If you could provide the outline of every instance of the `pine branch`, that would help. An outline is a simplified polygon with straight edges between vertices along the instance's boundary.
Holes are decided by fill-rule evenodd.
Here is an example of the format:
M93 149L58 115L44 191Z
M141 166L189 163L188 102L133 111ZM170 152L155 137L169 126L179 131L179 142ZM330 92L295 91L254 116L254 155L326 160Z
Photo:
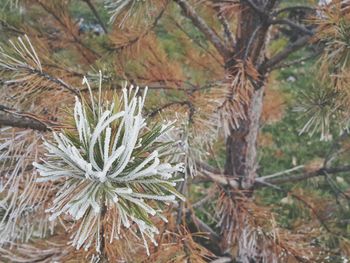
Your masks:
M291 6L289 7L283 8L276 11L275 14L276 15L278 15L285 12L288 12L300 10L304 10L309 12L313 12L317 10L316 9L310 6Z
M138 232L143 241L147 254L149 254L146 238L154 241L154 235L159 231L149 218L157 215L161 213L160 207L174 203L176 198L185 199L176 189L177 176L183 169L182 163L169 164L162 153L170 153L173 141L167 138L166 133L173 127L173 123L161 123L151 128L146 128L146 121L142 115L147 90L139 97L139 89L131 87L128 91L124 86L122 101L114 96L112 107L102 95L102 74L100 73L97 98L92 95L90 103L80 101L77 97L73 114L75 122L73 128L77 133L73 135L64 129L61 134L53 133L54 142L44 144L47 152L56 154L48 156L42 163L33 162L40 175L37 181L42 182L55 181L64 178L64 184L53 201L52 205L48 211L52 213L50 219L55 220L62 214L70 214L75 220L77 225L83 224L89 226L82 229L74 228L73 240L72 245L78 249L82 247L87 249L96 241L96 249L103 259L105 252L108 258L107 240L126 238L123 233L125 228L129 231ZM105 223L107 219L112 229L123 229L107 234L108 229ZM91 90L85 77L83 83ZM77 188L76 179L82 187ZM103 138L103 143L99 143L99 138ZM165 221L164 216L158 216ZM80 172L71 173L72 170ZM144 143L140 146L140 141Z
M341 166L330 168L321 168L315 171L285 176L284 178L279 176L283 173L278 173L274 176L265 176L256 178L254 185L255 188L259 187L274 186L280 185L286 183L293 183L303 181L312 178L325 175L325 173L330 174L336 174L346 172L350 172L350 165ZM195 178L193 182L206 182L211 181L223 186L229 186L234 189L238 189L239 184L238 182L238 178L231 178L233 177L222 174L215 173L217 169L214 169L211 171L204 169L203 165L197 167L201 169L200 171L204 178Z
M0 29L1 31L5 31L10 32L16 35L24 35L25 33L25 32L16 28L9 24L4 20L2 19L0 19L0 24L1 28Z
M223 66L222 62L209 50L201 44L198 40L194 38L184 29L183 28L173 17L170 17L170 18L174 23L175 26L181 31L199 47L209 54L219 65Z
M219 258L212 261L210 262L213 263L228 263L232 262L232 258L230 257L219 257Z
M224 57L229 55L231 53L230 51L225 45L213 29L209 27L202 17L200 17L192 6L185 0L174 0L180 7L183 11L185 16L190 19L193 23L207 38L214 46L219 53Z
M35 69L29 68L23 68L26 69L31 74L36 75L58 85L59 86L71 92L77 96L80 97L80 94L78 89L73 87L69 85L59 78L56 78L52 76L47 73Z
M147 28L149 29L145 29L143 33L135 37L126 43L122 45L115 48L111 48L108 50L113 51L118 51L123 50L126 48L130 47L136 43L141 39L147 36L158 24L158 23L162 17L166 9L167 5L159 12L159 13L152 24Z
M88 53L89 53L96 57L101 57L101 55L99 54L84 43L82 41L67 25L65 21L60 18L48 5L43 3L42 0L34 0L49 14L64 28L73 39L75 44L76 44L77 48L83 57L88 63L92 63L93 62L90 57L89 59Z
M302 33L310 36L314 34L314 32L313 31L308 29L302 25L300 25L288 19L276 19L272 21L271 20L271 24L276 25L283 25L283 24L287 25L293 29L294 29Z
M317 219L319 222L324 228L328 233L335 235L324 221L322 217L321 217L316 209L300 196L293 193L293 192L285 190L273 184L268 183L264 183L263 185L271 187L276 190L285 194L285 195L289 195L291 196L305 205L312 213Z
M220 241L220 237L213 229L200 219L193 213L191 213L191 216L195 225L196 225L201 232L209 233L210 239L213 242L218 244Z
M183 106L187 106L190 110L194 110L194 107L191 102L186 100L187 101L178 101L170 102L149 113L148 116L148 117L152 118L154 117L161 112L166 109L176 105Z
M2 78L4 83L19 85L17 84L33 85L33 87L48 86L55 84L73 93L77 96L80 96L78 89L72 87L59 78L54 77L43 71L42 64L38 55L27 35L23 37L18 37L16 41L9 40L11 50L0 49L0 66ZM5 73L11 73L7 77ZM39 77L40 81L37 81Z
M280 63L277 65L271 68L271 70L273 70L277 69L290 67L295 65L299 65L304 62L314 58L321 54L322 53L318 51L318 52L313 53L308 56L299 58L291 61L288 61L284 63Z
M108 31L105 25L97 11L95 7L91 1L92 0L81 0L83 1L88 5L91 11L92 11L98 22L101 26L105 34L109 33L108 32Z
M259 15L265 20L265 19L269 19L270 16L269 15L264 8L258 5L252 0L243 0L243 2L245 2Z
M224 14L223 13L219 13L218 15L218 19L222 25L224 29L224 33L227 39L229 46L231 46L233 49L235 46L235 39L233 34L230 28L229 23L226 18Z
M311 38L311 37L312 36L308 35L300 38L290 45L289 45L283 50L271 58L269 59L259 67L259 72L265 73L269 71L276 66L285 59L291 54L307 45Z
M293 175L289 175L284 177L260 177L256 179L256 185L262 184L265 182L267 182L274 185L278 185L286 183L293 183L303 181L312 178L325 175L325 173L330 174L336 174L346 172L350 172L350 165L344 165L346 166L342 166L330 168L321 168L315 171Z
M0 105L0 127L3 126L7 126L20 128L31 129L39 131L51 131L53 126L58 126L58 124L56 123L41 120L41 118L37 117L35 117L35 115L29 113L19 112L2 105Z

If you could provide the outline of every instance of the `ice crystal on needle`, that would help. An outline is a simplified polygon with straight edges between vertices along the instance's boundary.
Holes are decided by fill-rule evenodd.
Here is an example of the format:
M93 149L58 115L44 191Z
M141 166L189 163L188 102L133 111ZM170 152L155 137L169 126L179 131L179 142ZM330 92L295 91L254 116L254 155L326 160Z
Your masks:
M182 164L172 164L167 161L173 142L163 140L167 136L162 136L172 128L172 123L156 125L148 129L142 114L147 89L141 97L137 96L139 89L123 89L123 95L121 99L114 99L110 105L102 98L101 81L97 99L93 96L88 82L84 78L84 83L89 87L91 104L77 98L74 110L74 117L75 127L74 131L66 130L58 134L54 133L54 142L44 142L47 150L47 157L43 159L41 163L34 163L40 174L39 182L49 180L62 182L60 189L56 195L52 207L47 210L51 213L50 219L54 220L64 214L70 215L77 225L72 236L72 243L78 249L82 247L87 249L95 243L97 251L100 251L101 239L109 236L110 242L121 237L121 229L136 226L147 247L146 236L155 243L154 236L158 231L152 222L151 216L157 216L166 220L161 214L163 205L175 202L176 197L182 198L176 191L175 186L178 179L173 178L182 170ZM101 238L101 227L104 216L107 212L113 213L112 220L112 232Z

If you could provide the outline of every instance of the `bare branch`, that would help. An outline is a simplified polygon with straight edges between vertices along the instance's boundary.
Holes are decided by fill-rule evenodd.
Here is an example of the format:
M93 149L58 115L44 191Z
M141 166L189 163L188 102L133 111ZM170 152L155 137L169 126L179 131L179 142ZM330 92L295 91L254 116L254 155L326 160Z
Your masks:
M193 210L194 209L201 207L205 204L211 200L212 200L213 196L213 193L209 194L211 193L207 194L206 194L204 198L191 205Z
M220 238L220 236L206 224L192 213L191 213L194 223L202 233L203 232L209 233L210 239L213 241L219 242Z
M24 35L25 33L25 32L18 29L7 23L5 20L1 19L0 20L1 31L3 31L10 32L16 35Z
M224 29L224 33L226 37L228 42L229 42L229 46L233 48L235 47L235 39L233 34L231 30L228 22L226 18L223 13L219 13L218 15L218 19L222 25Z
M7 126L20 128L31 129L39 131L50 131L52 130L54 126L58 126L58 124L53 122L47 121L35 116L35 115L29 113L19 112L13 110L5 106L1 105L0 106L0 127L3 126Z
M202 170L205 170L215 174L219 174L221 173L220 170L207 164L207 163L197 160L195 161L197 168L198 168Z
M155 116L162 111L168 108L176 105L183 106L187 106L190 110L194 110L194 107L191 102L186 100L187 101L176 101L170 102L166 104L165 104L153 111L148 114L148 117L152 117L151 118Z
M98 13L95 7L91 1L92 0L83 0L89 7L93 13L96 18L98 22L101 26L105 34L109 33L108 32L106 27L104 23Z
M307 45L311 37L308 35L300 38L296 41L290 45L289 45L283 50L271 58L269 59L259 67L259 71L264 73L269 71L278 64L285 59L291 54Z
M287 195L289 195L291 196L305 205L312 213L317 219L321 225L325 228L326 231L334 235L336 234L334 233L333 233L323 219L319 214L317 210L310 204L300 196L293 193L293 192L285 190L280 187L273 184L268 183L264 183L265 186L269 186L276 190L281 192Z
M276 11L275 14L278 15L285 12L289 12L299 10L306 10L304 11L312 12L316 10L315 8L308 6L292 6L284 8L283 8Z
M223 65L221 61L209 50L205 47L197 40L190 35L187 31L183 29L181 25L172 17L169 18L174 22L174 25L180 30L190 39L197 45L209 54L219 65L223 67Z
M294 175L290 175L281 177L279 176L286 173L300 169L300 167L291 169L281 172L277 173L272 176L270 175L256 178L254 185L254 187L258 187L275 186L286 183L293 183L298 182L319 176L324 176L325 173L330 174L336 174L344 172L350 172L350 165L343 166L330 168L321 168L317 170L311 172L299 173ZM219 184L223 186L230 186L235 189L238 189L239 185L238 178L234 178L231 176L215 173L216 169L212 169L212 171L206 170L204 165L197 166L204 177L200 178L194 178L194 182L204 182L211 181Z
M232 258L228 257L221 257L217 259L216 259L210 262L213 263L228 263L232 262Z
M211 242L212 240L213 245L216 246L220 243L220 236L209 226L195 215L194 211L191 209L187 209L186 214L186 218L189 222L191 218L194 224L200 232L207 233L208 233L210 240Z
M307 35L313 35L314 33L313 31L308 29L302 25L296 23L288 19L276 19L271 21L271 24L276 25L284 24L290 26L291 28L303 33Z
M220 54L224 57L228 56L230 53L230 51L225 45L213 29L209 27L205 21L200 17L192 6L185 0L174 0L181 8L183 11L186 17L188 17L193 23L208 39L215 47Z
M302 165L298 165L300 166L296 166L292 168L285 170L269 175L267 175L262 178L266 179L264 180L274 178L279 176L289 174L289 173L297 171L304 168L306 166Z
M256 179L256 184L262 184L265 182L267 182L271 184L278 185L286 183L290 183L302 181L308 179L319 176L323 176L326 174L324 173L331 174L335 174L345 172L349 172L350 170L350 165L345 165L347 166L343 166L331 168L321 168L315 171L304 173L294 175L290 175L282 177L260 177Z
M202 177L198 176L193 179L194 183L211 181L223 186L228 185L235 189L239 188L239 183L237 179L231 176L227 176L220 173L219 169L217 169L203 162L196 160L196 165L198 170L202 176Z
M259 31L262 27L260 24L259 26L257 26L250 37L250 38L247 44L244 55L244 60L246 60L247 59L250 52L252 46Z
M299 58L292 61L288 61L284 63L281 63L271 68L271 70L279 69L281 68L285 68L300 64L306 61L314 58L318 56L321 52L315 52L317 53L313 53L308 56Z
M269 17L269 14L260 6L259 6L251 0L244 0L244 2L246 2L255 12L261 16L267 18L265 17Z

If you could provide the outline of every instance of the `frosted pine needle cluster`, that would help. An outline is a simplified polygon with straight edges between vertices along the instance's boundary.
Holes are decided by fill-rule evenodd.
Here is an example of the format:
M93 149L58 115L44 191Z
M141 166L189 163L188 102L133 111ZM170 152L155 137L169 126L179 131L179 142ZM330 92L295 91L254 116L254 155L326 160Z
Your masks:
M78 249L82 247L87 250L94 245L99 253L101 247L101 238L107 239L110 243L122 237L121 232L127 228L138 229L147 249L146 237L155 243L154 236L158 231L156 227L152 222L151 217L156 216L166 221L161 214L163 206L176 201L176 197L182 198L175 189L176 182L180 180L173 178L183 170L182 164L172 164L167 162L169 155L173 154L172 147L174 142L164 140L166 133L173 127L172 123L158 125L148 128L142 114L147 89L141 97L137 96L139 89L131 87L129 91L124 87L122 99L114 98L111 105L102 98L101 85L100 81L98 97L94 97L88 82L85 78L83 82L89 86L91 104L76 98L74 113L74 119L75 127L74 131L67 130L58 134L54 133L54 142L45 142L48 156L39 163L34 163L40 174L39 182L52 181L58 181L62 184L59 191L56 195L52 205L47 211L51 213L50 220L55 220L64 215L72 217L75 223L74 232L72 236L72 245ZM113 228L108 234L102 234L103 221L106 217Z

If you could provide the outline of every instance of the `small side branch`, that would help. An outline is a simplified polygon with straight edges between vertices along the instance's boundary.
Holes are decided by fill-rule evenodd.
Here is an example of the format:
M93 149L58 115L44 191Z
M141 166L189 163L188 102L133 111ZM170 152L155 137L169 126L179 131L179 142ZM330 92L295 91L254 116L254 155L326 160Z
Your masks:
M3 32L3 31L12 33L16 35L25 35L25 32L18 29L7 23L5 20L1 19L0 20L1 31Z
M273 177L269 176L265 177L260 177L256 179L256 184L262 184L265 182L270 183L268 184L278 185L282 184L287 183L299 182L305 180L319 176L323 176L326 174L336 174L344 172L350 172L350 165L346 165L346 166L335 167L331 168L321 168L315 171L304 173L292 175L290 175L282 177Z
M269 12L264 7L257 5L254 1L250 0L244 0L250 8L254 10L262 19L263 20L267 21L271 19L270 16ZM273 6L275 1L271 1L271 6Z
M220 242L220 236L209 226L197 217L192 212L192 218L194 223L198 228L201 232L209 233L210 240L211 240L218 243Z
M269 71L276 66L294 52L304 47L309 41L311 37L312 36L307 35L300 38L296 41L290 45L289 45L283 50L271 58L269 59L259 67L259 71L265 73Z
M123 50L133 45L143 38L147 36L158 24L164 13L166 9L167 5L159 12L159 13L152 24L141 34L131 39L131 40L124 44L114 48L110 48L110 50L114 51L118 51Z
M233 48L235 47L235 39L233 34L231 30L228 22L226 18L223 13L219 13L218 15L218 19L222 25L224 30L224 33L227 39L229 46Z
M174 22L174 25L190 39L199 47L209 54L219 65L223 67L223 64L217 56L212 52L201 44L200 41L199 41L192 36L172 17L169 18Z
M275 14L278 15L282 13L295 11L302 10L309 12L313 12L317 10L316 9L312 7L308 6L292 6L284 8L283 8L276 11Z
M273 70L277 69L290 67L296 65L298 65L304 62L312 59L318 56L322 52L317 52L313 53L308 56L293 60L294 61L288 61L283 63L279 63L279 64L271 68L271 70Z
M187 106L191 112L194 108L191 102L189 101L176 101L174 102L170 102L166 104L165 104L157 109L148 114L148 117L154 117L159 113L164 110L170 107L177 105L182 106Z
M77 47L77 48L81 54L88 63L90 63L95 62L89 56L89 54L91 54L95 57L99 58L102 56L84 43L82 41L76 33L68 26L67 25L65 20L61 20L63 19L55 13L54 10L49 7L48 3L47 3L42 0L35 0L40 6L58 22L68 33L72 38Z
M205 21L200 17L192 6L185 0L174 0L180 7L183 11L185 16L190 19L193 23L209 40L215 47L220 54L225 57L230 53L229 49L227 48L220 38L213 29L209 27Z
M296 23L288 19L276 19L271 21L271 24L276 25L287 25L291 28L296 30L302 33L310 36L314 34L314 32L313 31L308 29L302 25Z
M332 234L334 235L337 233L333 233L321 216L319 214L317 210L310 204L300 196L293 193L293 192L285 190L280 187L273 184L268 183L264 183L264 185L271 187L276 190L285 194L285 195L289 195L305 205L312 213L317 219L327 232Z
M34 115L29 113L18 112L11 109L5 106L1 105L0 106L0 127L3 126L7 126L27 129L31 129L39 131L52 131L54 126L58 126L58 124L53 122L45 121Z
M98 13L95 7L90 0L83 0L89 7L91 11L92 11L98 22L101 26L105 34L109 33L108 32L108 31L104 23Z
M49 73L42 72L38 70L30 68L24 68L24 69L29 71L31 74L36 75L60 86L65 89L71 92L77 96L80 97L80 95L79 90L69 85L62 80L58 78L56 78L48 74Z
M312 178L320 176L324 176L326 174L336 174L344 172L350 172L350 165L341 166L330 168L321 168L315 171L293 174L295 175L290 174L287 176L280 176L287 173L298 170L302 168L301 166L271 175L256 178L254 185L254 189L255 188L270 186L272 187L286 183L293 183L303 181ZM200 172L203 177L201 178L199 177L194 179L194 182L206 182L211 181L223 186L229 186L237 190L239 185L238 178L234 178L231 176L215 173L216 169L210 170L206 169L206 166L202 165L197 167L200 168Z

